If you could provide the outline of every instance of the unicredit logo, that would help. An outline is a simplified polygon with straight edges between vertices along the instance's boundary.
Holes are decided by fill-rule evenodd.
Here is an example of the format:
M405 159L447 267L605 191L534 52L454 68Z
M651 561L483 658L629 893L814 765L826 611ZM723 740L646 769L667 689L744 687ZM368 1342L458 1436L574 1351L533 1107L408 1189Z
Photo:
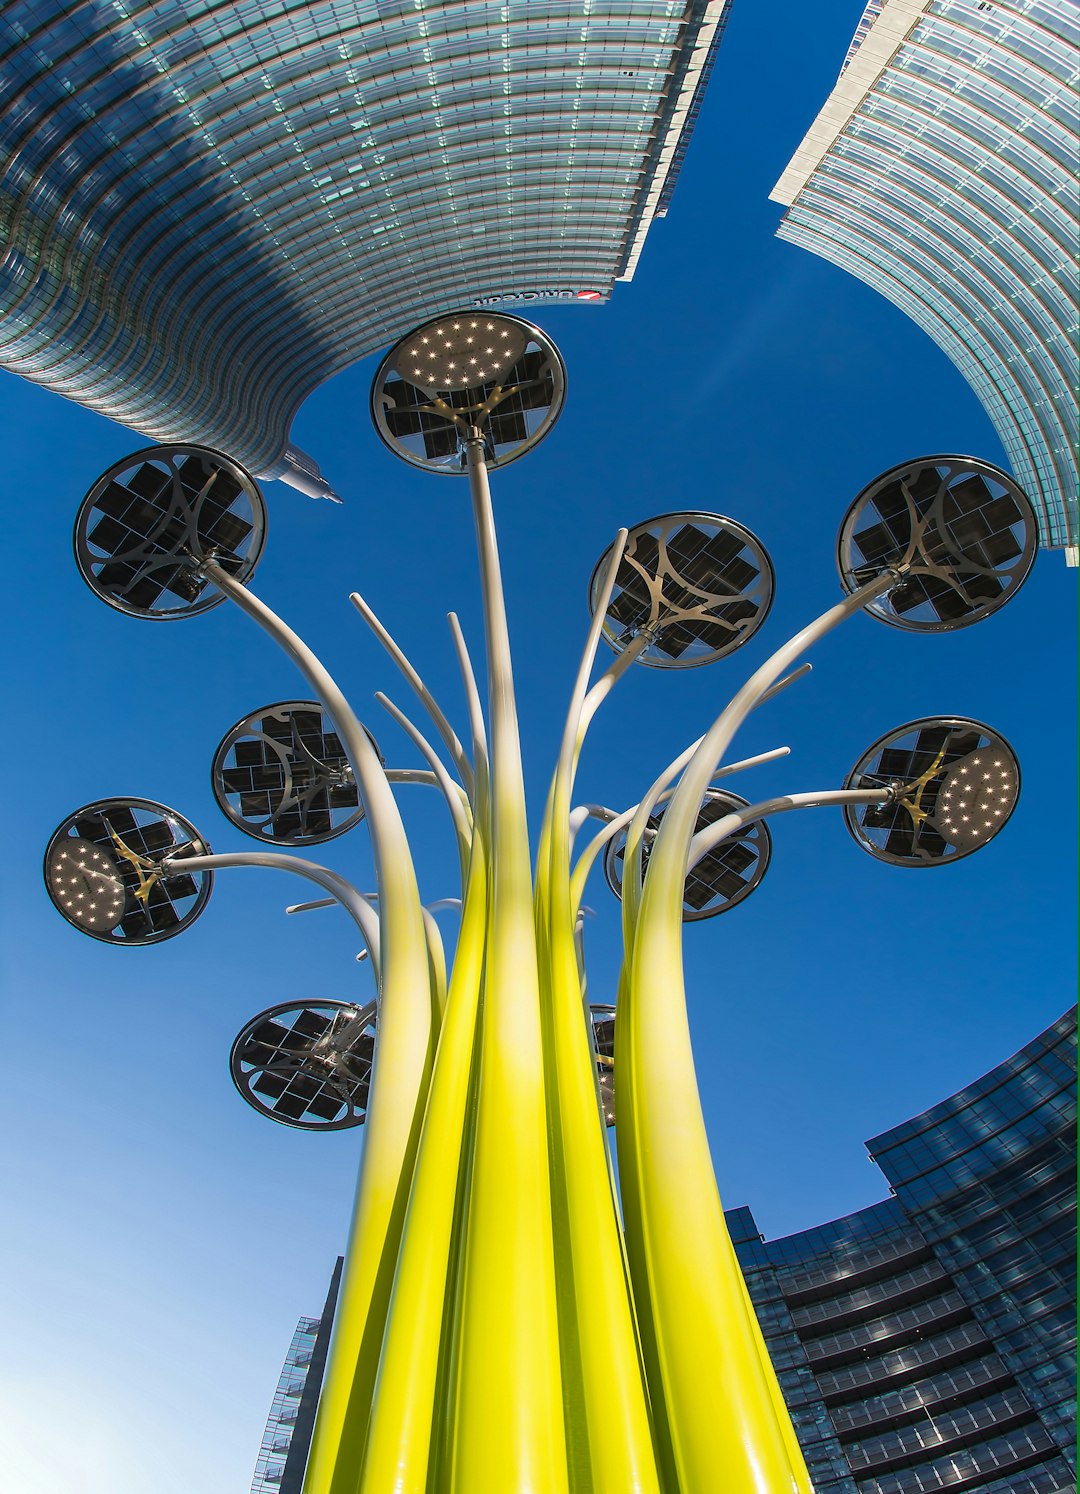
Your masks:
M585 301L597 301L602 299L602 293L595 290L587 290L575 291L569 288L550 288L501 293L476 299L473 304L477 306L494 306L510 303L530 302L540 300L554 301L575 299Z

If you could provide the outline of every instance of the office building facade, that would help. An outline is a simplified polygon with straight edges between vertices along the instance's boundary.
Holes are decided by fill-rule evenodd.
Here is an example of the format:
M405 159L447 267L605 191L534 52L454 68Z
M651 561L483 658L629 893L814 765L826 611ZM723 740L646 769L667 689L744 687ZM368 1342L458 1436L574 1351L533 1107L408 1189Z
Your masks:
M323 1310L319 1318L301 1317L294 1332L275 1392L259 1452L250 1494L301 1494L342 1272L343 1258L338 1257Z
M1077 559L1077 200L1075 188L1080 19L1075 0L870 0L832 92L771 195L788 208L778 233L857 276L892 301L934 339L967 379L993 422L1017 479L1037 507L1043 545L1064 548L1071 564Z
M891 1186L893 1197L844 1218L776 1241L764 1241L748 1208L729 1210L726 1218L818 1494L914 1494L967 1490L985 1494L1063 1494L1076 1488L1075 1444L1076 1012L1069 1013L1012 1058L960 1093L866 1144Z
M227 451L259 475L282 478L312 495L333 496L314 461L289 443L289 425L303 399L324 380L433 315L461 306L601 301L632 275L650 224L664 213L720 39L729 0L489 3L485 0L258 0L173 0L155 5L133 0L9 0L0 19L0 113L6 145L1 206L6 250L0 293L0 364L161 441L194 441Z

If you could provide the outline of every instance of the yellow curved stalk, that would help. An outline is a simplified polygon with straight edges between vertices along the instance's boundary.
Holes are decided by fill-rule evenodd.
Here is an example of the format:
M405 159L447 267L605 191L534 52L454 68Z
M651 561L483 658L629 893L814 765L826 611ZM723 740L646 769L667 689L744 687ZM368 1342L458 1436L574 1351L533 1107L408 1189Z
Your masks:
M379 1026L370 1086L366 1134L336 1318L304 1486L305 1494L355 1494L371 1397L432 1060L432 995L422 909L408 842L388 780L375 751L339 686L304 641L259 599L211 560L203 567L216 586L265 629L300 668L324 704L346 747L369 825L379 897Z
M557 769L548 798L538 861L536 905L540 933L548 1046L553 1185L563 1367L573 1411L566 1418L574 1490L625 1490L629 1494L659 1494L660 1489L634 1318L598 1096L592 1046L585 1010L575 931L577 911L571 900L569 818L573 779L584 738L595 711L631 660L621 655L592 690L586 691L603 618L627 536L623 529L614 544L570 702Z
M359 1494L423 1494L429 1485L439 1370L443 1357L443 1329L454 1221L460 1188L477 1015L483 969L487 908L487 865L483 841L478 835L473 842L461 925L440 1040L434 1066L376 1385Z
M546 955L550 995L553 1188L558 1217L564 1220L566 1261L559 1280L564 1365L572 1357L581 1396L581 1426L576 1428L580 1468L577 1490L622 1490L658 1494L660 1490L636 1330L615 1205L610 1186L610 1166L598 1098L592 1049L582 997L569 887L567 839L556 820L552 832Z
M466 1211L460 1330L448 1487L457 1494L507 1490L567 1494L567 1475L560 1368L536 946L532 917L532 887L518 732L498 558L481 437L467 443L484 593L491 738L491 874L474 1150Z
M685 769L654 842L640 899L627 929L633 940L629 993L619 1021L629 1026L629 1083L632 1111L619 1151L632 1153L633 1241L623 1178L629 1249L637 1299L647 1294L653 1339L645 1357L654 1402L661 1397L680 1487L693 1491L723 1488L735 1494L774 1494L811 1489L805 1467L787 1428L787 1415L756 1325L745 1312L744 1287L727 1231L715 1181L695 1075L682 978L682 898L688 854L702 800L717 765L743 719L766 695L789 663L826 632L894 582L881 577L804 628L752 675L711 727ZM624 871L624 915L636 887Z
M447 997L447 970L444 944L436 920L428 908L424 907L422 911L428 955L429 983L432 1002L432 1032L437 1046Z
M467 450L483 585L491 746L460 624L450 619L470 713L473 764L407 659L359 597L353 599L431 713L468 788L461 790L418 729L390 705L432 768L393 774L403 781L436 782L451 807L463 862L464 910L449 989L441 938L430 911L421 908L407 843L386 773L336 685L299 638L210 561L206 573L277 638L313 682L350 752L371 830L377 877L380 1019L361 1173L337 1317L304 1488L306 1494L810 1494L806 1471L722 1216L696 1085L682 982L682 892L699 805L712 777L787 751L715 768L744 715L802 673L772 683L799 650L869 599L870 587L824 616L759 669L705 736L666 770L641 802L592 840L571 875L571 790L591 717L647 642L642 636L588 688L603 619L626 537L616 539L573 691L544 820L533 888L505 608L481 436L471 430ZM628 823L623 895L624 956L616 1031L616 1100L625 1239L602 1125L576 920L587 873L607 838ZM373 911L334 874L308 867L367 928ZM672 795L641 878L643 834L654 806Z
M724 1223L699 1101L682 989L681 923L683 863L677 867L675 886L665 886L654 873L657 851L653 850L641 904L631 977L631 997L618 1018L629 1026L630 1052L619 1051L616 1062L629 1057L633 1091L632 1113L627 1116L619 1093L619 1123L633 1152L634 1225L641 1235L631 1256L638 1294L648 1293L655 1360L648 1365L654 1398L661 1393L679 1487L688 1491L720 1489L736 1494L778 1494L811 1489L804 1465L793 1463L771 1371L759 1342L759 1331L745 1311L742 1277Z

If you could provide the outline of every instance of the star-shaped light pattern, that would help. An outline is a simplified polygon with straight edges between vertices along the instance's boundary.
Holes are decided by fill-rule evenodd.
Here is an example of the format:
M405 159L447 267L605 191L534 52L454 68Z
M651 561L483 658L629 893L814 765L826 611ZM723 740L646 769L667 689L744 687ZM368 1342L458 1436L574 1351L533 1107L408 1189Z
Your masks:
M302 1129L333 1130L357 1126L365 1120L376 1035L376 1003L361 1005L333 1000L321 1000L305 1003L284 1003L264 1011L250 1021L235 1040L230 1059L231 1076L242 1097L261 1114L283 1124Z
M66 920L85 934L107 942L138 945L154 943L182 932L199 916L210 895L212 880L210 872L189 872L178 864L188 855L208 854L208 848L194 827L168 807L140 799L108 799L83 807L63 823L50 839L45 858L45 882L51 900Z
M690 512L664 515L635 526L629 534L606 613L604 637L620 653L644 633L649 641L638 657L642 663L656 667L689 667L709 663L728 655L748 640L766 618L773 598L774 574L770 558L756 537L740 524L718 515ZM595 567L590 585L590 610L595 610L597 595L611 553L608 549Z
M840 531L838 560L844 586L851 592L891 567L904 573L892 590L868 604L867 610L887 623L913 631L943 631L973 624L996 610L1014 595L1028 575L1037 549L1037 522L1030 501L1007 473L978 459L952 456L923 457L888 470L863 489L849 509Z
M547 432L561 410L565 389L565 370L557 350L543 332L518 318L496 313L463 312L434 319L407 336L385 357L372 382L372 415L380 436L393 451L409 463L430 470L452 473L465 471L464 446L471 428L482 432L488 462L504 464L529 449Z
M51 896L72 923L87 932L100 932L114 929L121 923L126 901L126 893L119 867L107 853L91 841L78 836L73 836L51 848L47 866L47 880Z
M726 911L749 896L761 882L771 858L771 838L766 822L759 820L742 826L716 845L688 874L684 887L683 921L696 921ZM727 791L710 789L701 807L695 826L695 833L729 814L747 808L747 801ZM604 860L605 875L613 892L620 898L627 832L621 831L610 842ZM647 868L650 852L664 814L663 804L650 816L642 848L642 873Z
M397 371L402 378L421 387L431 395L459 390L480 389L487 383L502 383L525 351L527 336L522 324L504 317L458 316L431 323L410 338L395 358Z
M965 718L927 718L898 727L866 752L847 780L846 788L883 788L892 791L886 803L845 808L847 826L859 844L874 856L895 865L927 866L958 859L986 845L1004 826L1019 800L1020 768L1009 744L989 727Z
M240 581L250 578L260 554L265 533L265 506L254 480L237 464L213 451L179 445L148 448L113 465L91 489L79 510L75 530L76 558L85 581L104 602L132 615L157 618L185 616L204 611L222 601L222 595L198 569L197 559L211 558Z
M1009 754L986 750L971 754L954 765L943 778L936 806L936 818L941 834L961 850L973 850L996 834L1013 810L1019 794L1019 777L1016 760Z

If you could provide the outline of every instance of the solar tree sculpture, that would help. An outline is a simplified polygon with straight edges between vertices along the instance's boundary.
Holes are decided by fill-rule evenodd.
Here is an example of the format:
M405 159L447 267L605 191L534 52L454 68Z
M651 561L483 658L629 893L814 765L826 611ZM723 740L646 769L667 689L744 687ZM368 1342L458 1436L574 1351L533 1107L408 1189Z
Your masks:
M726 761L744 717L802 672L801 655L859 610L904 629L938 631L977 622L1014 595L1034 558L1035 524L1027 500L1004 473L967 457L933 456L892 468L857 497L841 528L839 566L846 595L755 669L714 723L623 812L571 802L575 771L591 719L629 664L678 669L726 657L758 631L770 607L773 569L758 540L734 520L707 513L669 514L620 533L591 578L591 620L531 867L511 660L487 473L535 445L557 417L566 385L560 356L543 333L514 317L462 313L429 322L388 354L374 379L373 416L382 439L410 464L468 481L479 547L487 667L486 712L457 618L449 620L470 710L464 743L381 622L357 594L351 599L409 681L442 741L445 759L400 709L380 697L425 758L423 769L388 770L339 687L306 644L248 588L263 539L263 504L253 481L225 456L188 447L151 448L110 469L84 500L75 540L81 572L104 601L138 617L188 616L228 597L284 649L305 676L314 698L261 707L227 733L214 760L215 793L229 819L268 848L216 855L190 824L161 805L111 800L79 810L55 834L45 858L48 888L64 917L95 938L142 945L181 932L202 909L216 870L255 865L304 875L356 920L377 978L377 1004L291 1003L258 1015L238 1037L231 1062L241 1093L273 1118L312 1127L368 1124L343 1286L304 1487L307 1494L401 1491L809 1491L809 1479L725 1229L694 1075L681 970L682 923L733 907L762 881L771 848L767 818L802 806L839 805L862 848L902 867L933 867L975 851L1003 826L1020 790L1016 761L1003 739L973 720L927 719L896 728L869 750L841 788L746 803L716 781L764 759ZM434 919L422 903L392 784L423 781L443 794L460 855L463 897L455 958L448 976ZM622 900L624 955L617 1009L587 1015L579 927L586 879L599 857ZM363 818L374 846L377 898L295 851L345 832ZM603 1124L612 1114L612 1052L622 1220L615 1197ZM601 637L616 656L591 684ZM579 853L574 840L591 817L601 825Z

